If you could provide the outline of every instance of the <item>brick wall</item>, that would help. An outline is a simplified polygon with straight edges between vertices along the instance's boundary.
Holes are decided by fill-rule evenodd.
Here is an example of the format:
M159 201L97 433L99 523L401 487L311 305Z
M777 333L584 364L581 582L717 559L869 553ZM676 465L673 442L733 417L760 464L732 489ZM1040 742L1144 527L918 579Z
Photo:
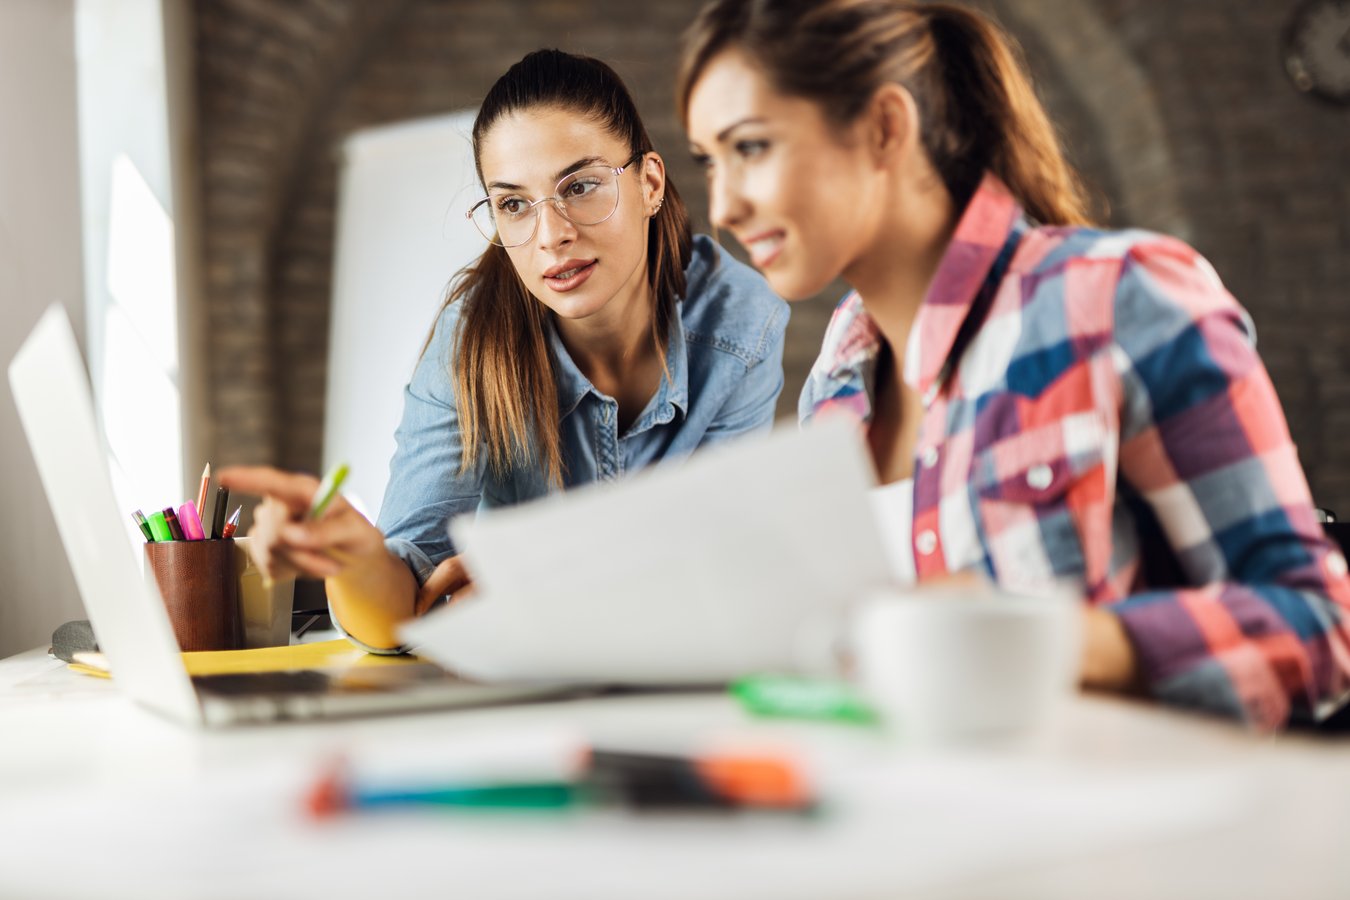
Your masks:
M706 202L673 111L671 88L677 36L699 5L693 0L633 5L609 0L293 0L215 0L198 5L199 81L207 293L213 333L213 459L221 462L264 461L313 471L320 458L336 176L334 150L345 135L365 126L475 106L495 78L525 52L545 45L604 57L626 78L701 230L706 229ZM1105 203L1107 222L1144 225L1182 235L1208 256L1256 319L1263 353L1286 407L1319 503L1350 509L1350 469L1339 466L1339 450L1350 434L1350 366L1342 347L1350 332L1345 290L1350 270L1350 111L1315 104L1296 95L1280 70L1276 38L1293 2L1093 0L1067 4L1028 0L987 0L981 3L1018 36L1073 158ZM793 305L781 414L790 415L840 284L817 300Z

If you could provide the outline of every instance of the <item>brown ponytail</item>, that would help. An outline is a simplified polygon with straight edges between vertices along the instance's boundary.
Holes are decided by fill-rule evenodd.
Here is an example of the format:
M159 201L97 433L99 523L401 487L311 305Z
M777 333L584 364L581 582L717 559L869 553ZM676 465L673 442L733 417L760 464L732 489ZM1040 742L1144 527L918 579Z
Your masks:
M545 322L546 308L525 290L504 248L490 244L474 265L464 270L445 303L463 302L452 370L463 445L462 470L472 468L485 448L489 466L502 473L537 457L551 483L560 483L562 475L556 383L552 376L552 360Z
M704 7L686 33L676 90L680 115L686 122L689 97L702 71L718 53L733 48L744 53L780 92L813 100L831 120L844 125L860 115L878 88L889 82L904 86L916 100L926 152L958 208L963 208L987 170L1002 180L1029 215L1043 224L1063 225L1088 223L1087 204L1081 181L1063 156L1055 131L1034 92L1012 39L984 15L955 5L894 0L715 0Z
M488 465L499 474L530 464L539 465L552 485L561 486L564 475L557 394L546 307L526 290L504 248L491 244L479 259L458 274L445 303L462 302L452 372L463 444L462 471L475 467L485 452ZM483 175L479 161L483 139L498 119L534 107L561 107L589 118L625 141L634 156L654 150L632 97L615 71L598 60L553 50L530 52L498 80L486 95L473 128L473 146L480 184ZM649 226L647 272L653 298L652 341L663 364L676 301L686 293L685 271L692 255L692 236L687 211L674 184L667 179L663 203Z

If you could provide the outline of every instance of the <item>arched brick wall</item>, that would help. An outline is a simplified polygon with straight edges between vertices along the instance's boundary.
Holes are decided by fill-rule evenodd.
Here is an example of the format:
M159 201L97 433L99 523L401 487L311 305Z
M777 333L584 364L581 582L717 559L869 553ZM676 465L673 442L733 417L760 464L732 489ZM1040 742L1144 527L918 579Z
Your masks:
M375 3L358 0L221 0L198 6L199 83L207 302L210 306L213 458L219 462L262 461L313 470L320 458L336 174L334 150L343 136L360 127L473 106L500 72L530 48L555 46L605 57L629 81L658 146L699 221L706 211L699 174L690 163L670 95L678 34L695 13L697 0L638 5L605 0L403 0ZM1345 284L1350 283L1350 113L1297 97L1280 72L1275 41L1292 4L1198 0L1177 4L1122 0L1045 3L1038 0L985 0L976 4L994 13L1022 42L1043 98L1063 131L1071 156L1109 205L1108 222L1156 228L1183 236L1209 257L1256 320L1264 356L1283 399L1318 501L1350 510L1350 468L1340 465L1340 449L1350 438L1350 358L1342 348L1350 333ZM832 305L825 299L794 305L787 357L788 384L780 411L790 410Z

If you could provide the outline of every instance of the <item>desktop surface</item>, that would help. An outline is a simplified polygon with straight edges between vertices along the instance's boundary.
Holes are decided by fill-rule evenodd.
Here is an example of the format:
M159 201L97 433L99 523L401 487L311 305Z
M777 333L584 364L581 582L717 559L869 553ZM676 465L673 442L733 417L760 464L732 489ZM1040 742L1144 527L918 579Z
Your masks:
M1301 734L1261 739L1233 726L1114 698L1078 697L1055 727L1030 740L943 750L925 749L873 728L754 719L721 694L630 695L531 705L209 731L187 729L131 704L109 681L79 676L36 649L0 663L0 896L127 897L323 897L445 893L469 897L802 897L1339 897L1350 881L1350 744ZM302 813L302 798L321 768L337 755L366 770L463 770L533 748L548 748L569 735L610 747L680 752L718 747L788 748L802 757L824 801L817 815L655 815L608 811L505 815L412 811L360 812L317 823Z

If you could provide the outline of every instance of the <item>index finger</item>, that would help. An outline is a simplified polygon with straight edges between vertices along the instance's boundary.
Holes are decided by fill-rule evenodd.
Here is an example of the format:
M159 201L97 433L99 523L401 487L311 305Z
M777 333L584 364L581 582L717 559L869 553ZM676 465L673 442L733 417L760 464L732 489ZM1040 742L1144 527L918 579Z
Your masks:
M260 466L235 466L222 469L218 476L219 483L231 490L253 495L273 497L283 503L293 512L306 512L319 485L318 479L308 474L283 471L272 467Z

